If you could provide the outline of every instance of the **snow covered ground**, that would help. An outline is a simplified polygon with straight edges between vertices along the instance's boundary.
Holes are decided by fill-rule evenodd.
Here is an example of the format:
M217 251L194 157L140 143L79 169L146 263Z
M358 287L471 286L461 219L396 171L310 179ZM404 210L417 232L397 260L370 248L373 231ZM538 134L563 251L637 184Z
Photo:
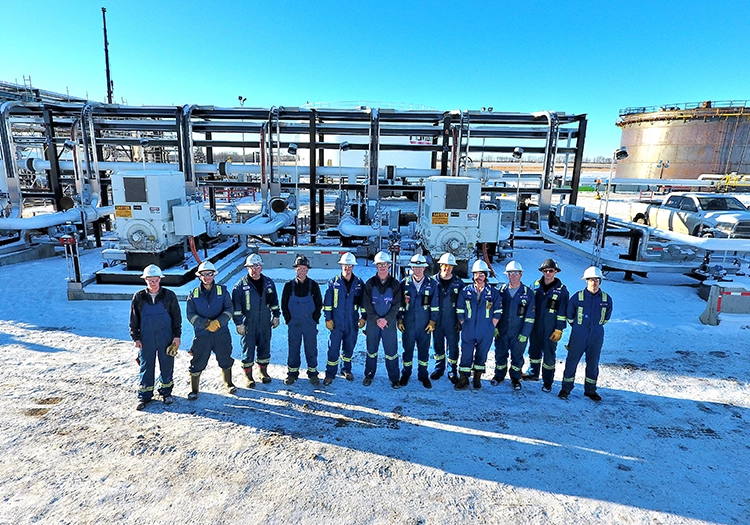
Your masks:
M654 275L629 282L612 273L602 286L614 299L614 315L606 330L599 386L604 399L598 405L582 396L583 364L569 402L557 399L568 332L559 346L556 384L551 394L542 393L540 383L526 382L519 394L507 382L493 388L486 379L482 390L455 391L445 377L427 391L415 380L401 390L391 390L382 361L372 387L361 385L365 344L361 337L354 358L355 382L337 378L331 386L314 388L305 379L286 387L286 326L273 331L271 383L229 396L222 389L218 365L211 359L198 401L187 401L189 356L181 350L175 365L175 404L151 403L143 413L135 411L137 372L134 348L127 332L129 301L66 301L66 260L58 258L0 267L5 308L0 316L1 383L0 432L0 524L49 523L332 523L339 524L554 523L585 524L750 523L750 427L749 355L750 316L722 314L719 327L703 326L698 319L706 304L697 296L695 281L678 275ZM524 283L531 284L542 260L553 255L564 270L560 276L573 292L583 287L580 277L590 261L550 245L519 243L516 259L526 268ZM102 265L98 251L86 251L82 257L83 272L92 272ZM318 341L320 368L324 367L327 332L321 323ZM292 276L290 269L266 272L280 282ZM189 347L193 331L184 320L183 351ZM312 278L325 279L336 272L312 269ZM365 278L373 274L372 267L359 266L356 273ZM235 363L236 383L245 386ZM235 357L239 356L239 337L235 335Z

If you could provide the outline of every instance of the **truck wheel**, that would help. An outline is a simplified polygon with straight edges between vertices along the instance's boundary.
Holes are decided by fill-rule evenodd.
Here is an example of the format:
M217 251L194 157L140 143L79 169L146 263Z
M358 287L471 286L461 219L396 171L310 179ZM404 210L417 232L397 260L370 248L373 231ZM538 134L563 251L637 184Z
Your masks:
M712 233L708 231L704 231L704 225L700 225L695 228L695 229L693 233L693 236L705 238L712 238L714 237L713 233Z
M646 219L645 215L641 214L639 214L634 217L633 222L644 225L646 224Z

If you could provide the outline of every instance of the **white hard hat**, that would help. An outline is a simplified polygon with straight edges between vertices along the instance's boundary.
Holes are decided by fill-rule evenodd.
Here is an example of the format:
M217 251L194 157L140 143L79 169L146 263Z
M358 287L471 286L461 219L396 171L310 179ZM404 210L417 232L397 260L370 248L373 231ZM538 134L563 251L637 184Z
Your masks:
M438 262L440 264L445 264L453 266L455 266L458 264L454 255L450 253L444 253L440 258Z
M382 251L380 252L379 252L375 255L374 260L375 264L384 263L392 264L392 260L389 253L387 252Z
M473 273L478 272L482 272L489 273L490 270L488 266L485 261L480 259L480 260L475 261L472 266L471 272Z
M163 277L163 273L159 266L152 264L145 267L141 276L142 280L148 277Z
M523 272L523 269L520 263L517 262L513 260L507 264L505 269L505 273L514 272Z
M201 272L207 271L211 271L216 272L216 269L214 265L209 261L205 261L200 264L196 272L196 276L201 274Z
M420 254L416 254L411 257L409 266L413 268L418 268L416 267L425 268L429 265L428 264L426 258Z
M338 264L343 265L357 265L356 257L350 252L348 252L343 254L338 262Z
M254 253L253 253L246 258L245 265L243 266L248 267L258 265L262 266L263 264L262 258L258 254Z
M592 266L584 271L582 279L589 279L594 278L603 279L603 275L601 271L598 267Z

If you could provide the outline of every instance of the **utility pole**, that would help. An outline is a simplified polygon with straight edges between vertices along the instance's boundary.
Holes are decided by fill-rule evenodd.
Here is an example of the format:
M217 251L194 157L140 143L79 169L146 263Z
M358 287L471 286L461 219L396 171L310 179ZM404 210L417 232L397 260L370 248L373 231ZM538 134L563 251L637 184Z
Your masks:
M107 100L108 104L112 104L113 94L113 85L111 80L109 59L108 48L107 29L106 22L106 8L102 7L103 26L104 38L105 67L106 71L107 93Z

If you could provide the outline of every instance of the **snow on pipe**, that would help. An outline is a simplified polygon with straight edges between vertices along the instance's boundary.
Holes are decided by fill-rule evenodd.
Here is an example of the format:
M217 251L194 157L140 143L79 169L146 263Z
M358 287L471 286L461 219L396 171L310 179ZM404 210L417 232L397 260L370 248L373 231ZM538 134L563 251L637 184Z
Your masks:
M105 215L109 215L114 214L114 206L101 207L97 208L98 199L98 195L92 195L92 205L73 208L65 211L41 215L25 218L6 218L0 219L0 231L20 231L36 229L43 229L64 224L68 222L75 223L80 223L83 219L87 222L92 222Z
M361 225L357 223L353 216L347 215L342 218L338 225L338 229L341 235L348 237L373 237L375 236L386 237L390 234L390 230L388 226L382 226L378 228L368 225Z

